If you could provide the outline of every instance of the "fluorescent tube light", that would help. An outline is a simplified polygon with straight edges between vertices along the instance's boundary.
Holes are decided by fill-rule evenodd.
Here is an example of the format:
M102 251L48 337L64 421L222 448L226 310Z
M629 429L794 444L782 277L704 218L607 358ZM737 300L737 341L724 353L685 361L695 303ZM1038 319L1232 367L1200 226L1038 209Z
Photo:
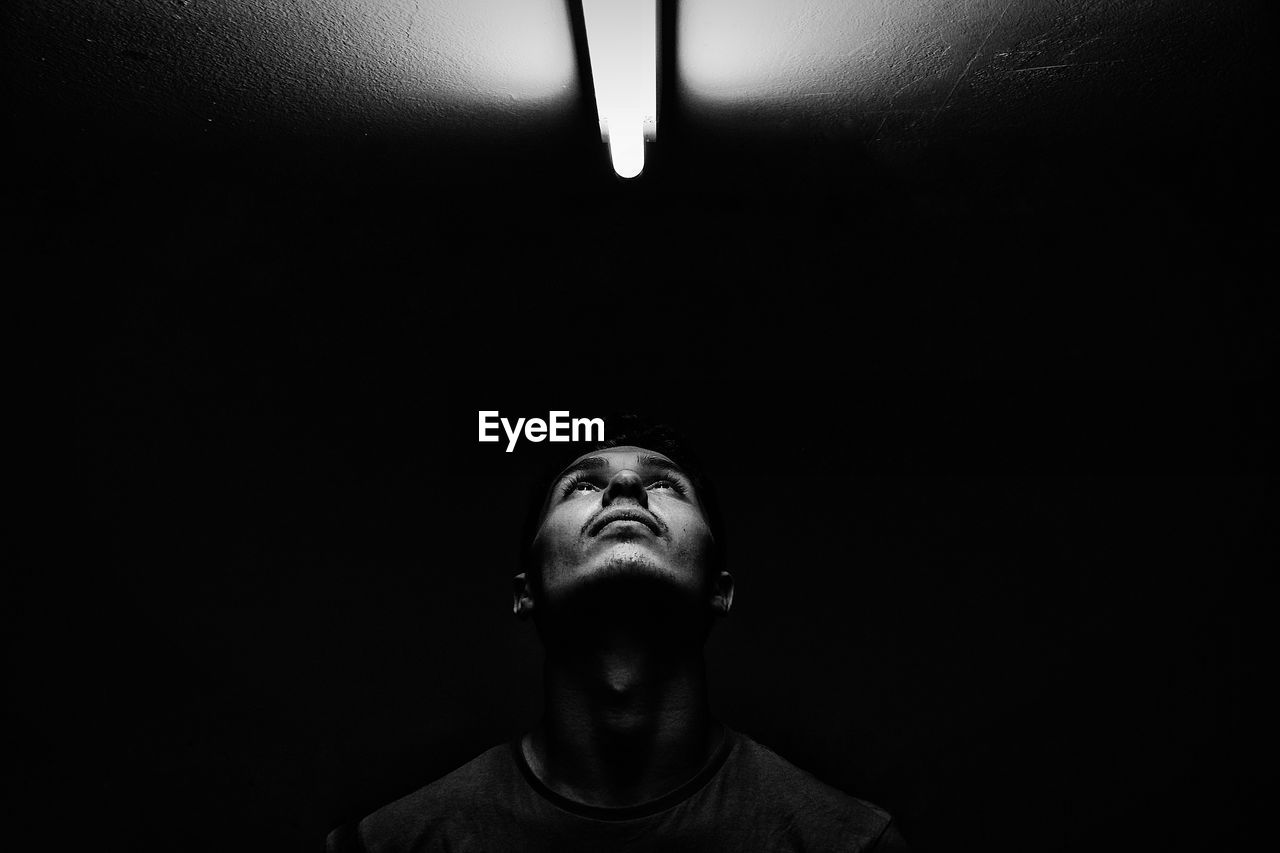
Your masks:
M608 144L615 173L624 178L633 178L640 174L644 166L645 141L656 138L657 112L657 33L658 27L657 0L581 0L602 140Z

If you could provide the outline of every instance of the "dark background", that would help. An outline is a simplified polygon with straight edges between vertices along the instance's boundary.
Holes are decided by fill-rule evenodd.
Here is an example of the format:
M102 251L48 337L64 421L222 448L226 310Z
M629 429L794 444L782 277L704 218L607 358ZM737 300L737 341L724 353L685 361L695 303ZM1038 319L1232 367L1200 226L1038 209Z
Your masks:
M1165 61L1142 70L1103 67L1080 88L1021 92L1016 113L980 86L961 88L937 124L858 136L817 121L698 116L669 96L648 173L632 185L612 179L587 100L571 120L505 136L402 123L192 127L76 77L39 72L40 55L100 24L65 3L22 3L5 33L13 152L5 196L19 389L35 392L19 459L39 469L16 518L37 545L6 577L10 754L6 797L16 832L56 847L82 835L124 849L317 849L324 831L436 777L529 723L537 711L537 646L507 610L524 480L551 448L475 444L476 409L524 417L630 408L664 417L691 433L723 483L740 598L709 648L717 713L809 771L892 810L919 851L1246 847L1258 801L1253 763L1263 530L1272 420L1262 383L1271 373L1274 129L1259 17L1241 6L1209 27L1124 20ZM211 91L172 83L155 97L177 106ZM92 55L62 65L93 72Z
M103 377L72 443L46 466L62 520L39 560L12 582L11 713L19 736L10 766L16 825L48 841L94 833L125 849L307 849L325 832L439 776L537 719L539 651L530 627L510 617L509 592L528 477L566 447L521 443L512 454L474 441L472 411L495 408L512 417L639 408L685 429L703 450L723 492L737 605L709 643L714 711L822 779L891 809L919 850L1198 849L1250 845L1252 820L1263 812L1254 737L1265 670L1256 658L1266 618L1262 438L1270 417L1249 387L907 384L830 381L814 384L640 382L531 384L439 383L416 394L365 369L256 352L249 366L234 357L208 372L186 358ZM160 369L184 378L181 388L155 376Z

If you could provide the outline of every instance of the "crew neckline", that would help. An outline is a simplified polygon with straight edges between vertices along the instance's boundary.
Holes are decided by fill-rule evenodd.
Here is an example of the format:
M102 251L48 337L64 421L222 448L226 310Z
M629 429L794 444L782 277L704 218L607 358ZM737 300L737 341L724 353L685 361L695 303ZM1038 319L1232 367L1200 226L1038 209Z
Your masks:
M738 741L738 734L722 723L723 737L716 751L696 774L669 792L649 801L633 805L616 807L591 805L571 799L553 790L538 778L526 760L521 744L523 734L510 741L512 756L528 784L540 795L559 808L579 816L600 820L613 821L628 820L645 817L664 811L682 802L704 786L721 768Z

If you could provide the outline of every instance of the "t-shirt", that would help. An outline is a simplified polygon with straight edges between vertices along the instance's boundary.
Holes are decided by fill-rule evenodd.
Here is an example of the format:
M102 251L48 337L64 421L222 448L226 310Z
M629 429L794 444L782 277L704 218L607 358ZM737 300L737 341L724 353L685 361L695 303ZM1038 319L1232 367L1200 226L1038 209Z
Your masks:
M897 853L908 850L887 812L826 785L747 736L727 728L719 750L693 778L657 800L629 807L596 807L571 800L546 787L529 768L518 741L494 747L440 779L329 835L327 853L390 853L394 851L446 851L453 853L608 851L866 851Z

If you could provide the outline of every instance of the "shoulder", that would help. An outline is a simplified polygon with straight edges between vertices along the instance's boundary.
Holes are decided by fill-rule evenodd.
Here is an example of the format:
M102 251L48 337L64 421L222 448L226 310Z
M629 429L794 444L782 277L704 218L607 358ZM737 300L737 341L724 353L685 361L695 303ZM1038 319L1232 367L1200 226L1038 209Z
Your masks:
M415 848L424 840L443 833L454 834L467 831L465 824L481 818L476 808L501 797L503 787L510 784L513 768L509 745L498 745L431 783L378 809L359 821L336 829L328 836L327 853L374 853Z
M739 741L734 773L740 777L736 784L756 789L759 802L778 814L780 847L812 848L815 841L841 839L842 843L853 842L859 850L902 850L906 848L894 844L893 839L900 839L889 813L881 807L850 795L822 781L746 735L738 734Z

